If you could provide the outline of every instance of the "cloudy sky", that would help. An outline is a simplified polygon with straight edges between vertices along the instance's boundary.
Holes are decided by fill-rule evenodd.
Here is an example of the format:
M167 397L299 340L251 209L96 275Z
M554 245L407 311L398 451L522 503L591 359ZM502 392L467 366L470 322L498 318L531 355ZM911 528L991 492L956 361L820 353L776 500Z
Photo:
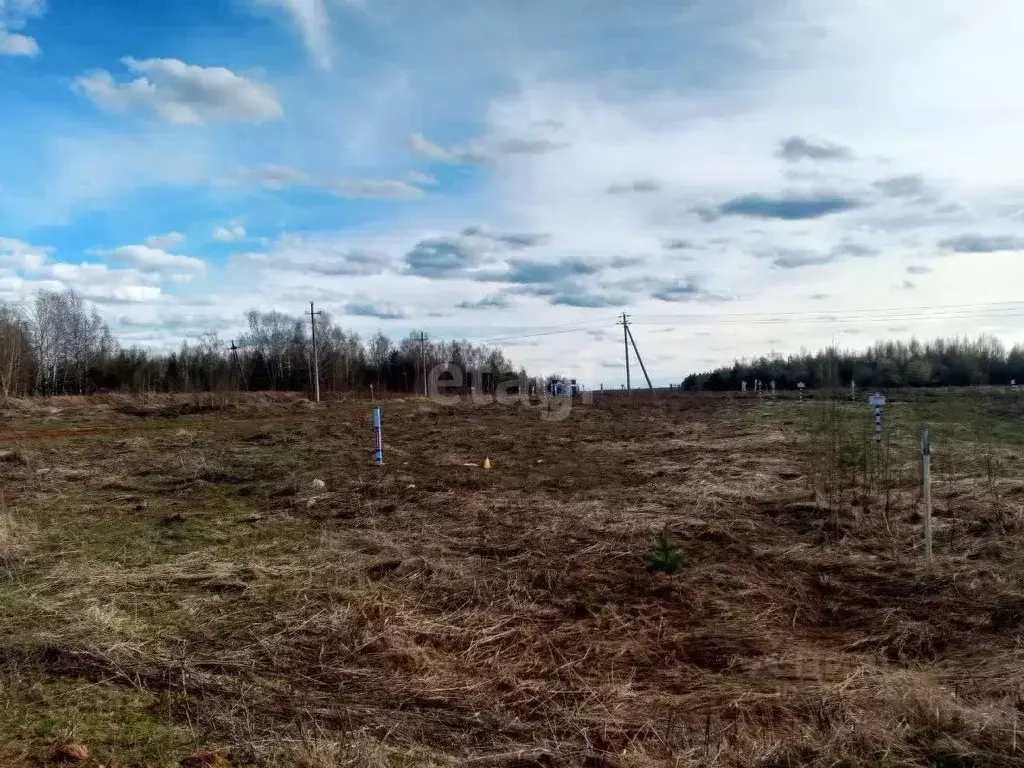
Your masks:
M618 313L628 311L652 376L662 383L742 355L826 345L863 346L878 338L992 332L1009 342L1024 341L1024 157L1024 96L1017 81L1024 68L1024 4L1014 0L643 0L170 0L160 3L0 0L0 299L21 300L38 288L73 287L95 302L123 342L166 347L210 329L235 336L249 306L301 313L311 299L357 331L499 340L516 362L616 387L623 380Z

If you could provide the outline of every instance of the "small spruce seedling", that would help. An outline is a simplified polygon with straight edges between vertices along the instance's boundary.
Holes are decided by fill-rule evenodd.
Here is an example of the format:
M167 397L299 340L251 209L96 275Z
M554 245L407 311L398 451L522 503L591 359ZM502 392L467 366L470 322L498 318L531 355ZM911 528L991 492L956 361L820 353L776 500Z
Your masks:
M645 561L648 572L655 573L663 573L671 576L678 572L688 561L685 555L679 551L678 544L669 534L667 530L663 530L657 537L648 551Z

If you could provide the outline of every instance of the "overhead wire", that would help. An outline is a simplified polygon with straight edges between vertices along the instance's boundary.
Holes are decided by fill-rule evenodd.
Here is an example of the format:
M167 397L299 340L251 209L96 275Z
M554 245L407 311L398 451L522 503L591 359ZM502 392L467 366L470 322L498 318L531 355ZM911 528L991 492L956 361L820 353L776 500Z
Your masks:
M861 316L842 316L792 317L732 319L689 319L685 322L691 326L728 325L781 325L806 324L821 325L844 324L866 324L903 321L912 322L977 318L1002 318L1024 316L1024 308L1013 311L993 312L989 311L949 313L913 314L888 314L869 317ZM639 320L632 324L646 326L664 326L678 324L680 320L644 321Z
M673 321L683 321L692 325L738 324L841 323L889 322L895 320L935 320L980 317L1012 317L1024 314L1024 301L1009 301L984 304L934 305L927 306L883 309L877 308L788 312L761 312L704 314L635 314L634 319L635 324L666 325Z
M638 313L630 315L632 325L662 327L682 322L692 325L768 325L803 324L831 325L835 324L926 321L992 317L996 318L1024 316L1024 301L1005 301L999 302L936 305L895 308L860 308L839 310L763 311L720 313ZM552 326L531 326L511 327L504 333L493 336L468 339L474 343L489 344L581 332L592 331L594 326L609 325L620 319L617 315Z
M478 343L490 343L536 337L592 330L589 326L609 324L614 322L616 318L599 318L591 320L554 326L529 326L519 328L524 333L515 333L510 330L508 334L487 338L476 338L468 340Z
M866 312L887 311L911 311L921 309L952 309L964 307L997 306L1012 304L1024 304L1024 300L1016 299L1010 301L989 301L973 302L965 304L925 304L921 306L881 307L863 307L855 309L833 310L824 310L831 311ZM814 314L820 310L803 309L795 312L776 312L768 310L760 311L732 312L716 312L715 314L731 315L736 316L754 314ZM659 316L674 317L684 317L695 313L689 312L672 314L667 312L650 312Z

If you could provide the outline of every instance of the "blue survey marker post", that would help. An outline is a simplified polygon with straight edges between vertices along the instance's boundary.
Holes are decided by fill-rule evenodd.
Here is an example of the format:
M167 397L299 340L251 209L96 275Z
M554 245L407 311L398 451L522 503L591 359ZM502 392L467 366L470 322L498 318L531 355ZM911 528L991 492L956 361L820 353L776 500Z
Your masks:
M381 423L381 411L380 406L373 406L373 425L375 437L375 463L378 465L383 465L383 449Z
M875 428L874 441L880 443L882 439L882 409L886 402L886 398L881 393L875 393L869 397L869 403L874 410L875 420Z

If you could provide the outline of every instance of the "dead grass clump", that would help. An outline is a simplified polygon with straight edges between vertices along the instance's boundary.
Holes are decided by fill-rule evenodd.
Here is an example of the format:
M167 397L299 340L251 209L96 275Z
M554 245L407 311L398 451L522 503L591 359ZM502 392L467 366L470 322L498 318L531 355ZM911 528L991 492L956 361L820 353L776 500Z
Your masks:
M313 725L299 726L299 737L283 735L271 745L257 745L254 756L263 764L273 766L293 766L297 768L399 768L405 766L414 766L426 768L452 768L465 764L421 748L405 747L376 738L364 727L339 737Z
M0 569L9 570L15 567L34 546L38 538L38 530L8 509L2 501L2 490L0 490Z
M891 614L885 620L881 633L859 639L849 646L849 650L861 650L867 648L873 648L879 652L889 661L900 664L908 664L934 660L948 649L948 637L930 622L909 620Z
M107 410L111 403L111 396L102 394L95 394L91 395L60 395L43 398L35 398L33 399L61 410L78 411L88 410L93 412Z
M0 408L13 411L31 410L36 402L34 399L30 398L4 397L0 402Z
M31 462L27 453L19 449L10 449L8 450L0 450L0 464L5 464L19 466L29 466Z
M113 409L120 413L144 419L154 418L171 419L176 417L229 410L235 407L234 398L211 393L193 395L175 395L134 397L116 396L112 404Z

